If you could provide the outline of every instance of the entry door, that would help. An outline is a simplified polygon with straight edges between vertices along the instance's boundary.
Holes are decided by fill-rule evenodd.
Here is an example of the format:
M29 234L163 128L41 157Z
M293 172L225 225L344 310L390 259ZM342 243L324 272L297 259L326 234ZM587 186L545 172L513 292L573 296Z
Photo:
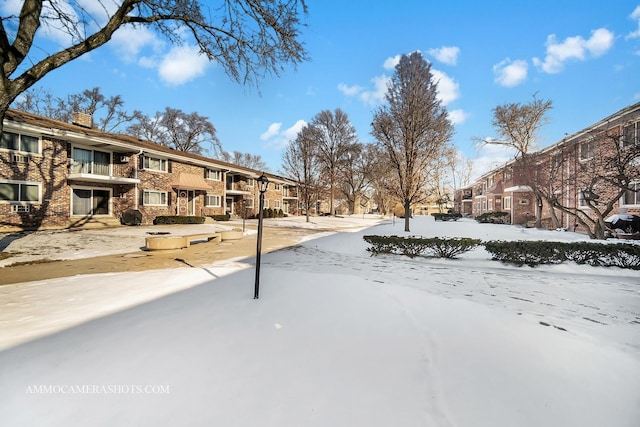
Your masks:
M227 214L232 215L233 213L233 198L226 198L225 205L225 211Z
M195 191L190 190L186 193L188 193L187 198L187 211L189 216L194 216L195 214Z
M183 216L191 216L195 215L195 191L191 190L185 190L183 189L178 191L178 215Z

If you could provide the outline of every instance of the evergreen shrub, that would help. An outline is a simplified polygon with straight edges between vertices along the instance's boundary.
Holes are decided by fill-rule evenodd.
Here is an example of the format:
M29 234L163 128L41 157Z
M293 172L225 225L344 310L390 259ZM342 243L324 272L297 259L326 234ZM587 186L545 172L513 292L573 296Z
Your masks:
M186 224L203 224L205 221L205 217L199 216L157 216L153 221L153 225L163 225Z
M640 270L640 245L620 243L612 244L589 242L559 242L537 241L489 241L483 243L486 250L492 254L492 258L507 264L536 266L542 264L557 264L567 261L571 261L581 265L609 267L615 266L629 269Z
M487 212L479 215L475 217L476 221L480 223L492 223L503 224L508 222L509 214L508 212L500 211L495 212Z
M468 238L425 238L412 236L410 237L388 236L368 235L363 237L365 241L371 245L367 250L373 255L384 254L399 254L407 256L411 258L422 255L443 258L454 258L459 255L469 251L481 244L481 240Z
M462 214L458 213L432 213L431 215L433 216L436 221L447 221L451 220L456 221L462 217Z

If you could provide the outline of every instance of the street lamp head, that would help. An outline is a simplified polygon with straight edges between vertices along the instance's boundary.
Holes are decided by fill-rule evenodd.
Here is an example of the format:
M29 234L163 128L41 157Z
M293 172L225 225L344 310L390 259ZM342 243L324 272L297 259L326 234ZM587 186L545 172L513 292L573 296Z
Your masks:
M268 179L263 172L262 174L258 179L257 177L257 181L259 185L259 189L260 193L263 193L267 191L268 187L269 180Z

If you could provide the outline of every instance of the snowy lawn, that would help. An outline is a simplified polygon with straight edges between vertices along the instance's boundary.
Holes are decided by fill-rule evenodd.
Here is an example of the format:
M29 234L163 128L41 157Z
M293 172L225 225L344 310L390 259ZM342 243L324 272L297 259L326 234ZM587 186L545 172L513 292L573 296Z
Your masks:
M154 284L165 287L173 283L183 290L0 352L0 412L5 426L215 425L228 426L637 426L640 419L640 276L637 271L566 264L536 267L511 267L492 261L481 246L455 260L409 258L393 255L370 257L362 236L368 234L470 237L486 240L587 240L579 234L475 223L471 220L435 223L431 217L417 217L411 220L412 232L404 234L402 221L387 221L374 227L319 235L294 247L263 256L260 300L253 300L254 260L234 260L205 268L87 276L17 286L48 287L69 298L94 300L103 294L108 301Z

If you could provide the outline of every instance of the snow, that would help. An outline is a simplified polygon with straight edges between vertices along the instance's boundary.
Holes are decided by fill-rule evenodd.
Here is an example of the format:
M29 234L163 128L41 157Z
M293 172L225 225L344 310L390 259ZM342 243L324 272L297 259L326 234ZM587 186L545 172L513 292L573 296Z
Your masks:
M542 239L556 241L587 240L585 236L569 232L535 230L503 225L481 224L465 219L455 222L435 222L429 217L412 218L410 234L403 231L403 221L353 218L285 219L271 224L325 229L339 225L341 232L324 231L288 249L262 255L260 299L253 300L254 258L229 260L200 268L80 276L0 287L0 301L15 303L3 305L1 338L7 348L0 353L0 412L5 426L60 425L395 426L637 426L640 419L640 276L637 271L566 264L531 268L506 266L492 260L481 247L452 260L401 257L397 255L369 256L363 234L444 236L504 240ZM22 323L30 332L18 340Z

